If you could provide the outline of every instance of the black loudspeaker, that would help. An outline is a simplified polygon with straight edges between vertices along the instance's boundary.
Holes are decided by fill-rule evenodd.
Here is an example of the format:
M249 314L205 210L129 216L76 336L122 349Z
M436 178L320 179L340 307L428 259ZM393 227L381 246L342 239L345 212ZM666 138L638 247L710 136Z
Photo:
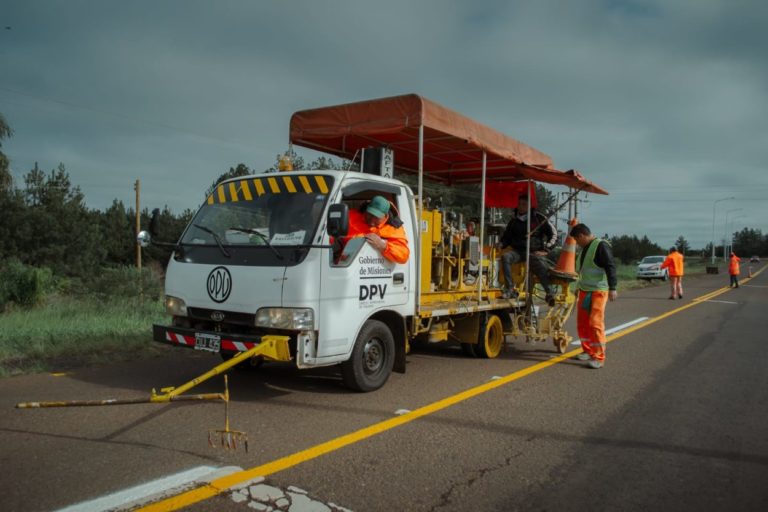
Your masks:
M373 147L369 148L363 148L361 156L361 172L378 175L389 178L394 178L394 155L391 149L383 147Z

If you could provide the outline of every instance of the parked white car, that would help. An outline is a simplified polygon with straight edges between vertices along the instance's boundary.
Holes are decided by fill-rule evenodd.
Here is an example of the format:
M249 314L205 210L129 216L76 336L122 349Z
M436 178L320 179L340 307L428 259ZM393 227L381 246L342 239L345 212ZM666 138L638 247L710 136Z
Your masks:
M655 255L653 256L646 256L638 263L636 274L637 279L647 279L645 280L659 279L666 281L668 278L668 270L659 268L666 258L667 257Z

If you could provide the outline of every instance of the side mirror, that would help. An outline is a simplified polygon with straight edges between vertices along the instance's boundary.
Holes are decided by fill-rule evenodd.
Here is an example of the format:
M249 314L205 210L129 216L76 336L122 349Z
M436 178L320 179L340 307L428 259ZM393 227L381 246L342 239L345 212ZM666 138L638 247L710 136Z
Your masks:
M349 226L349 210L348 205L341 203L330 205L327 216L327 230L329 235L335 238L346 236Z
M136 240L140 247L144 248L148 247L151 243L151 236L149 232L145 231L140 231L137 236Z
M160 212L160 208L153 209L150 221L149 232L151 235L158 236L158 227Z

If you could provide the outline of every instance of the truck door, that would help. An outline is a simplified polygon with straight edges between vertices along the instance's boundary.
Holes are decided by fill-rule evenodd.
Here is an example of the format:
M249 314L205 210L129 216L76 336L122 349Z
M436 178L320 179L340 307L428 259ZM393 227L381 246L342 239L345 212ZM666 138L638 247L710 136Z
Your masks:
M400 264L387 260L363 238L353 238L346 245L340 258L334 260L330 254L327 261L321 262L321 289L319 321L320 341L318 345L318 358L349 353L362 322L377 310L390 309L398 311L405 316L407 307L412 307L410 272L415 255L412 229L407 219L403 219L411 254L408 262ZM361 207L367 199L381 191L364 191L345 199L351 209ZM397 197L392 195L388 198L397 208Z

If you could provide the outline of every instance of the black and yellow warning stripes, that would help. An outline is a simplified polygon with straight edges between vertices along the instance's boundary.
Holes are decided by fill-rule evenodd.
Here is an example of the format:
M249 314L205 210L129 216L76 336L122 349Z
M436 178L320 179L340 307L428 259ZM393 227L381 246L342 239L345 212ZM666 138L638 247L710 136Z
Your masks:
M291 176L283 174L277 174L273 176L254 178L247 178L218 185L214 191L207 199L208 204L244 201L250 201L266 194L287 194L302 193L327 195L330 190L329 184L332 183L331 178L320 175L307 175Z

